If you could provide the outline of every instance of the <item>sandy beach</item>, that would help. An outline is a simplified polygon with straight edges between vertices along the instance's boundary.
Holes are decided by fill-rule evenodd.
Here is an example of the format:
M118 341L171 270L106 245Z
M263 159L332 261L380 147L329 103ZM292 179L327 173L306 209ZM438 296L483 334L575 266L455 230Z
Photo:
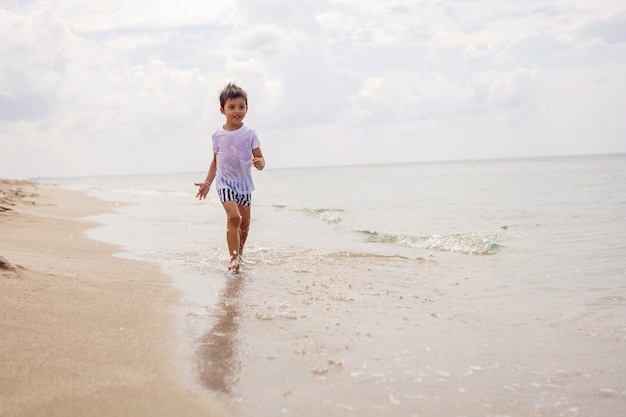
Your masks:
M115 211L115 205L74 191L24 182L2 181L0 199L0 333L0 416L213 416L268 417L291 415L300 417L387 416L465 417L510 416L572 416L621 417L626 409L625 358L626 351L622 288L578 292L532 269L541 259L528 257L511 274L512 249L497 256L474 256L446 251L420 250L416 256L388 255L358 250L319 250L273 244L280 233L290 236L290 227L281 227L284 211L274 207L258 207L253 239L239 276L227 275L225 261L210 251L224 231L222 215L196 224L210 208L184 204L165 193L161 204L140 205L135 213L115 216L118 222L149 221L137 228L116 224L113 234L120 237L154 233L159 243L175 242L169 265L178 265L174 273L151 262L170 253L141 241L150 261L136 261L113 256L123 248L86 238L84 232L97 224L85 220L85 216ZM309 216L296 225L304 229ZM206 233L211 226L220 232Z
M83 232L94 225L80 218L114 209L112 205L77 192L41 186L28 182L0 181L0 416L220 416L227 415L207 392L199 392L185 382L177 365L175 327L172 322L172 308L176 300L176 292L156 265L113 257L119 248L84 238Z

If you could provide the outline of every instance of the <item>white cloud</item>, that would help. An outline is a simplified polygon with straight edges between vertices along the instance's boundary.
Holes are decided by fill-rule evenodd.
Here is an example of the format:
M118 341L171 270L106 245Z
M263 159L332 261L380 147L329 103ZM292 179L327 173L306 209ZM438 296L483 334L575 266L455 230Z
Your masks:
M626 126L621 110L626 106L626 5L621 1L531 0L526 2L394 0L382 3L368 0L335 0L291 2L286 0L222 2L202 0L96 1L65 0L20 2L4 0L0 2L0 158L0 177L52 176L204 170L209 161L210 133L222 123L216 94L227 81L238 81L251 95L247 123L259 130L268 161L274 166L290 166L541 155L559 153L626 152L622 134Z
M533 99L532 94L532 84L536 76L533 71L525 68L517 68L511 72L503 74L492 82L487 99L487 106L514 106L526 103Z
M144 30L149 31L174 30L205 25L220 21L224 22L233 18L233 12L232 3L226 2L199 0L187 0L180 2L174 2L167 0L135 1L112 0L100 1L68 0L58 0L53 2L55 8L58 12L76 32L91 33L126 30L131 31Z

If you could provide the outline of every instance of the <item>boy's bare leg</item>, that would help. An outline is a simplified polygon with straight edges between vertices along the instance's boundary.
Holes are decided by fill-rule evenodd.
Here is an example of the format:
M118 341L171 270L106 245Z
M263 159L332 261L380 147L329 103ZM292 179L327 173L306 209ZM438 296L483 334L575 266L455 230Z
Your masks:
M229 269L234 269L238 271L239 267L240 233L240 228L242 221L242 216L237 205L234 201L229 201L222 203L227 216L227 230L226 237L231 261Z
M241 222L239 230L239 255L242 256L244 247L248 234L250 222L251 214L251 208L248 206L238 206L239 212L241 215Z

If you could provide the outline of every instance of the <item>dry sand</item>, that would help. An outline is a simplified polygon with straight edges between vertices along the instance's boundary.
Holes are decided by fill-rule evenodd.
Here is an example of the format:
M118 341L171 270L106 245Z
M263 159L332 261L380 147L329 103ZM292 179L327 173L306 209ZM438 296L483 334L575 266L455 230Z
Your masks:
M0 355L0 416L218 416L227 415L210 393L186 384L176 358L177 340L172 311L177 295L168 278L155 265L114 257L119 248L85 238L83 231L95 225L80 218L114 209L112 205L77 192L42 186L27 182L0 181Z

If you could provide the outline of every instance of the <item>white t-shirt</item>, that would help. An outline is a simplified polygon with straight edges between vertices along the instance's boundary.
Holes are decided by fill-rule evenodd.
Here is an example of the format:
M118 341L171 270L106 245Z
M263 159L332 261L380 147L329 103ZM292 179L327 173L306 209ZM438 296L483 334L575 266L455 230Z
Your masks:
M243 124L239 129L232 131L227 131L221 128L214 132L212 136L213 144L213 152L217 155L216 162L216 189L229 189L238 194L250 194L255 188L251 172L253 155L252 150L260 147L260 141L254 130Z

